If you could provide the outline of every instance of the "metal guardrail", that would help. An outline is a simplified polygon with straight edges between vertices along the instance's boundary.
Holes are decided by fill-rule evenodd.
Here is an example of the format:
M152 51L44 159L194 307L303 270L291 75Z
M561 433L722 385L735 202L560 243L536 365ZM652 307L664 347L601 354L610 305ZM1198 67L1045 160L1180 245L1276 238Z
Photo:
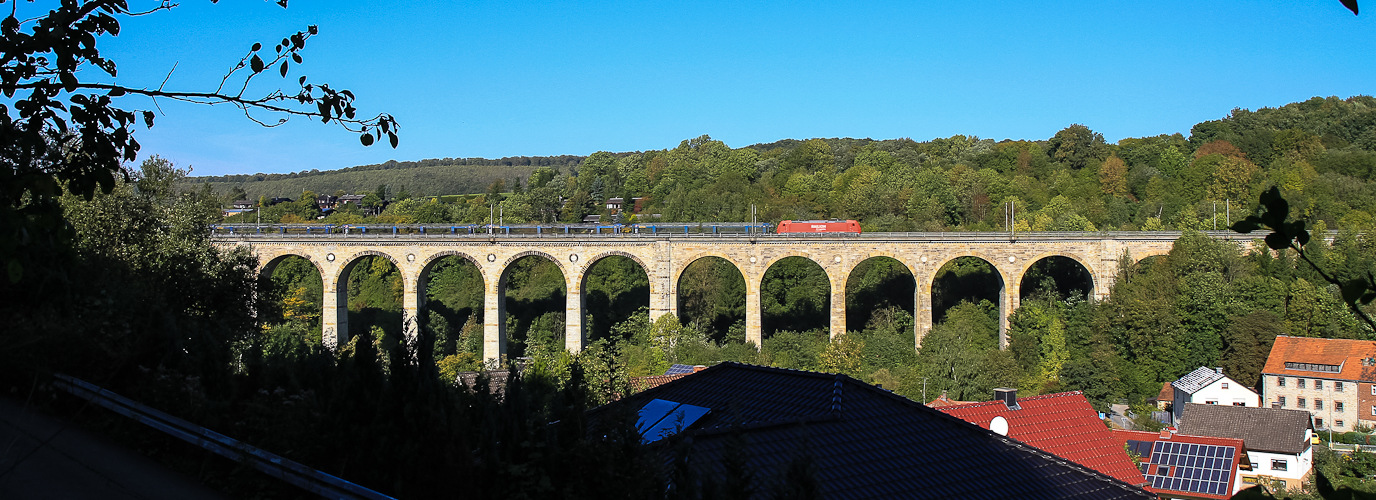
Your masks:
M251 466L268 475L282 480L309 492L326 498L351 499L395 500L394 498L293 461L196 425L77 378L57 373L55 386L73 395L135 420L167 434L225 457Z

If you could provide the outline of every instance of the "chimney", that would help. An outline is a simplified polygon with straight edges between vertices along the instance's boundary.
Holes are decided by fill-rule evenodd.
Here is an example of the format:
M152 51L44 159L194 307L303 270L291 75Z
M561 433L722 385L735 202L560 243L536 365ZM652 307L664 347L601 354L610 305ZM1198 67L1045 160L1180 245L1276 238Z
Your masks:
M1020 408L1017 402L1017 390L1013 388L996 388L994 391L994 399L1003 402L1009 409L1016 410L1020 409Z
M1223 374L1222 368L1220 367L1216 367L1215 369L1217 374Z

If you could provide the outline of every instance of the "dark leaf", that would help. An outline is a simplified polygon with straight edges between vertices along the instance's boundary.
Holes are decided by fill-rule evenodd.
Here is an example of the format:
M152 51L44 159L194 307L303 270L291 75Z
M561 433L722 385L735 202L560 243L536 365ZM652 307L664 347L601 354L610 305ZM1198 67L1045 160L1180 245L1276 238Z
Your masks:
M146 127L152 128L154 121L154 113L150 111L143 111L143 116Z
M112 97L117 97L125 95L126 93L124 89L116 87L109 90L110 91L106 94Z
M298 54L293 52L292 57L292 58L294 62L299 64L302 63L302 57Z
M1354 15L1358 15L1358 4L1356 0L1340 0L1343 6L1349 9Z
M1360 279L1353 279L1341 284L1341 293L1343 298L1346 302L1353 303L1357 302L1367 291L1366 283Z
M262 49L261 43L254 43L251 48L251 52L256 52Z
M262 72L265 67L264 61L258 56L254 55L250 62L251 70L256 74Z
M394 149L398 147L398 138L396 134L388 132L388 134L391 147Z
M300 77L298 81L299 85L305 85L306 77L304 75Z
M288 62L284 60L280 66L280 67L279 71L281 76L285 77L288 71Z
M369 133L366 132L360 135L360 140L363 146L371 146L374 141L374 137Z
M1260 220L1253 216L1246 217L1247 218L1234 223L1231 228L1234 232L1246 234L1259 229L1260 227Z
M1264 238L1269 248L1275 250L1279 250L1289 248L1291 240L1283 234L1279 232L1272 232Z
M308 31L311 35L315 35L318 34L318 27L315 25L309 25L308 27Z

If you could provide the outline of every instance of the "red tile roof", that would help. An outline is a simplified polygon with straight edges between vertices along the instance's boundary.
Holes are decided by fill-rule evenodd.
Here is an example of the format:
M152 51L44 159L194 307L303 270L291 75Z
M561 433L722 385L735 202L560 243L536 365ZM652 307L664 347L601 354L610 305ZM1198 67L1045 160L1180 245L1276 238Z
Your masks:
M1230 447L1235 449L1231 466L1230 478L1236 478L1242 461L1237 457L1245 457L1245 450L1244 442L1240 439L1177 434L1166 432L1161 433L1113 429L1112 434L1120 445L1126 445L1129 440L1141 441L1154 444L1158 441ZM1145 488L1159 494L1164 497L1174 497L1185 496L1193 498L1218 499L1227 499L1237 492L1231 490L1235 482L1229 480L1229 491L1222 494L1211 494L1159 487L1153 487L1153 484L1147 484ZM1169 466L1166 464L1152 464L1152 456L1146 456L1142 457L1142 464Z
M1268 357L1263 373L1268 374L1314 378L1328 378L1346 380L1376 382L1376 365L1369 366L1363 361L1368 358L1376 358L1376 342L1365 340L1333 339L1282 336L1277 336ZM1342 366L1338 373L1290 369L1286 368L1286 362Z
M1116 439L1081 392L1073 391L1017 399L1020 410L1011 410L1001 401L994 401L937 407L935 409L988 429L994 417L1004 417L1009 425L1008 437L1134 485L1143 485L1147 481L1125 452L1121 442Z
M1157 397L1157 402L1173 402L1174 398L1174 388L1171 382L1165 382Z
M937 407L968 404L973 402L953 400L948 398L947 394L945 391L937 398L926 404L926 406L933 407Z
M690 373L683 373L672 375L657 375L641 377L635 377L631 378L630 383L633 392L641 392L664 384L683 377Z

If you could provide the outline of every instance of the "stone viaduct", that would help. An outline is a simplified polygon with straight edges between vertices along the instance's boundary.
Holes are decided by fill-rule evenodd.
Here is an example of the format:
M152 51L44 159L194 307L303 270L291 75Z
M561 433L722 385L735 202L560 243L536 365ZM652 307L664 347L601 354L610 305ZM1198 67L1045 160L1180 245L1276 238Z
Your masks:
M566 349L579 352L585 340L583 283L586 272L596 261L611 256L624 256L637 262L649 276L651 318L677 313L678 279L689 264L704 257L719 257L731 263L742 273L746 284L746 340L761 345L761 283L768 269L782 258L798 256L813 261L824 270L830 283L830 332L833 337L846 332L845 289L852 270L866 258L891 257L906 266L916 280L916 346L933 324L932 289L939 268L954 259L971 255L991 263L1002 279L999 304L1001 345L1006 345L1007 317L1019 304L1019 286L1025 273L1039 260L1062 255L1081 264L1093 279L1091 295L1096 299L1106 298L1124 254L1132 261L1167 253L1180 233L1166 232L1046 233L876 233L853 235L582 234L505 235L399 234L215 234L218 245L246 245L259 259L260 273L269 273L278 262L292 255L304 258L316 265L324 281L323 334L327 347L347 341L347 275L362 256L374 255L389 259L399 269L404 281L403 300L405 331L414 336L417 314L423 309L427 274L438 260L450 255L469 260L480 270L484 286L484 359L499 359L505 355L504 294L507 267L519 258L534 255L554 261L562 271L566 287ZM1256 236L1217 232L1213 236L1247 242Z

